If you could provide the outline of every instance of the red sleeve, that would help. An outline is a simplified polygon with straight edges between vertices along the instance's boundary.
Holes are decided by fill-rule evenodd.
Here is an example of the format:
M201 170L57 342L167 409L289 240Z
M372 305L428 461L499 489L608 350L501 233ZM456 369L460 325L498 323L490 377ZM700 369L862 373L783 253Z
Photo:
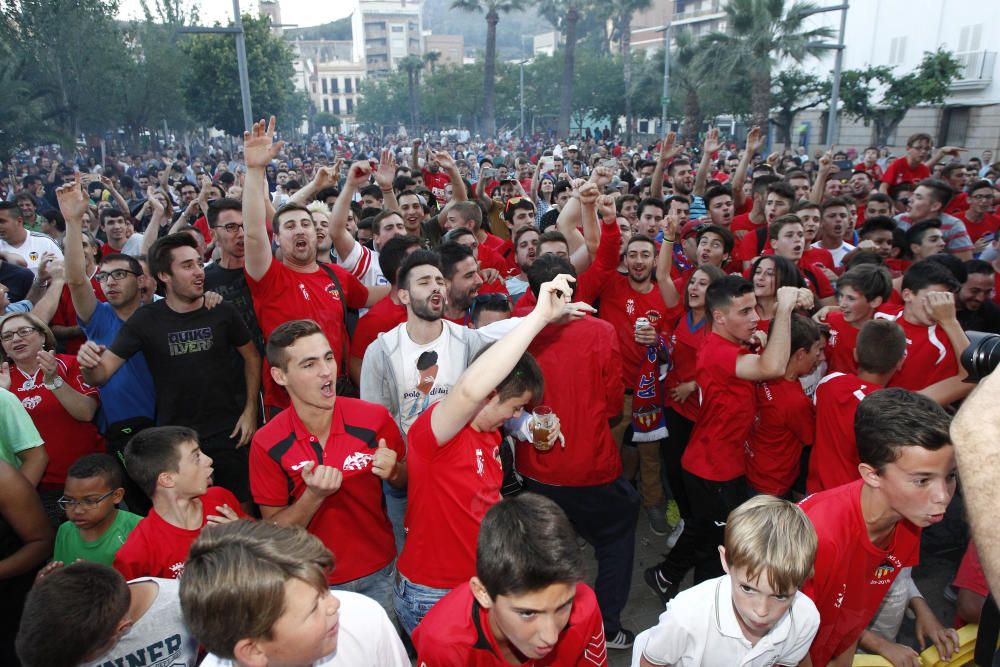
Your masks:
M606 396L605 397L608 418L613 418L622 413L625 387L624 386L622 366L622 359L617 335L612 328L608 326L608 331L606 347L608 351L604 356L605 364L603 371Z
M152 569L146 561L144 552L146 543L142 531L133 529L123 545L119 548L114 557L113 566L127 581L150 574Z
M602 615L596 600L595 594L588 588L584 594L582 587L578 585L578 594L573 606L580 605L585 616L572 623L580 628L581 638L584 645L575 663L576 667L607 667L608 663Z
M759 255L757 234L756 231L748 231L744 236L735 243L733 258L742 261L751 261Z
M618 265L621 236L621 230L616 223L602 223L601 238L594 261L589 268L578 277L575 300L591 303L599 297L601 284L605 282L604 278L610 271L614 271Z
M260 431L250 444L249 463L249 477L252 497L257 504L272 507L287 507L292 501L287 476L279 464L268 455L266 446L260 441Z
M835 291L829 279L826 275L819 267L814 264L811 268L811 276L815 282L814 289L820 299L831 297L835 295Z
M470 664L468 652L458 645L433 642L428 642L419 648L417 664L423 667L465 667Z
M886 183L891 187L893 185L898 173L900 164L898 160L906 158L899 158L901 159L894 160L888 167L882 177L881 182Z
M205 495L201 497L203 501L202 506L203 512L206 516L215 512L215 506L228 505L241 518L251 518L243 511L239 500L229 491L223 487L215 486L209 488Z
M806 399L794 402L788 416L788 428L795 436L799 441L806 445L810 445L814 443L815 439L815 413L811 403Z
M62 372L63 379L74 389L84 395L100 401L99 388L90 386L84 380L79 365L75 356L61 354L56 356L61 363L59 370Z
M205 240L206 244L211 244L213 241L213 235L211 230L204 215L201 215L195 222L193 226L201 232Z

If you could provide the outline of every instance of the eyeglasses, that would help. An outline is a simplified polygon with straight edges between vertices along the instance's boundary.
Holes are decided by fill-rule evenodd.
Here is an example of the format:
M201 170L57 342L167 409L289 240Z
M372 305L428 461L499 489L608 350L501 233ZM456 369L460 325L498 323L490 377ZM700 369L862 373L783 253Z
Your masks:
M17 329L0 334L0 340L7 342L13 339L15 334L23 339L28 337L34 332L41 331L38 328L25 326Z
M222 225L217 225L213 228L218 229L224 229L228 233L235 233L239 231L244 229L244 225L240 223L226 223Z
M108 272L99 272L95 274L96 279L101 283L106 282L110 277L117 281L125 280L130 275L141 275L133 271L124 269L115 269Z
M97 498L86 498L78 500L63 496L58 499L57 503L62 510L65 511L72 507L79 506L85 509L93 509L100 503L115 493L115 489Z

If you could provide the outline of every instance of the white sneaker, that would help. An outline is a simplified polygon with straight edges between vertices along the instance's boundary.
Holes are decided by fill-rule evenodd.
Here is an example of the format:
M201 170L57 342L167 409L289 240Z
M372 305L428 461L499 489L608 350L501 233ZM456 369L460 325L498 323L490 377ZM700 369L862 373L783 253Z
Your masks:
M684 521L682 518L668 536L666 541L668 549L672 549L676 544L684 529Z

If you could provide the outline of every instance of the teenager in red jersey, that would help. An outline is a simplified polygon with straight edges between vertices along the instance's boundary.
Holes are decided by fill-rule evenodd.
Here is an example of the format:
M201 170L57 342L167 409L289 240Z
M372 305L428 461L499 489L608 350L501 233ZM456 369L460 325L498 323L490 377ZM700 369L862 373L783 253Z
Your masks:
M757 414L746 452L747 481L753 490L760 493L787 498L800 472L800 463L803 447L813 444L815 433L815 416L812 403L806 395L799 378L813 373L820 363L823 353L823 339L818 325L806 316L793 314L791 324L791 353L783 377L758 382L756 386Z
M815 301L813 293L808 289L800 272L792 261L776 255L758 257L751 266L751 277L756 302L755 307L758 317L757 329L767 333L777 313L778 305L777 295L780 288L788 286L801 290L800 297L811 309Z
M838 308L832 310L827 314L825 322L830 329L826 350L827 367L829 372L857 373L857 360L854 351L859 331L865 323L873 319L878 308L888 300L892 293L892 278L884 267L870 264L861 264L845 272L837 282L838 297Z
M484 517L478 539L475 576L439 601L412 634L418 655L417 664L429 667L503 667L514 665L577 667L602 667L608 664L601 616L593 591L580 580L583 565L575 534L565 515L553 501L535 494L527 493L506 499L493 506Z
M500 428L508 419L519 416L525 405L541 397L545 383L537 363L524 351L544 326L565 316L565 305L569 302L571 277L561 276L541 287L538 306L509 333L485 351L465 371L446 397L421 414L407 434L408 504L405 521L408 535L399 560L395 596L396 615L407 632L411 632L437 600L469 579L475 572L475 544L480 522L488 509L499 500L503 474L499 458ZM593 309L581 303L576 312Z
M958 480L955 456L949 433L950 416L929 398L898 388L876 391L864 399L858 407L854 422L859 456L859 480L810 496L800 503L816 529L818 545L814 577L804 585L803 591L812 598L821 614L820 628L810 650L812 665L851 666L858 639L874 615L901 568L919 563L921 529L942 521Z
M209 486L212 474L212 459L200 450L197 433L193 430L183 426L164 426L147 429L133 437L125 448L125 464L129 474L152 501L152 510L133 529L125 543L116 553L113 565L127 580L145 576L173 579L181 577L190 546L207 524L228 522L244 516L239 502L233 494L222 487Z
M893 375L902 366L907 341L902 330L895 322L879 319L866 322L857 336L857 345L851 347L856 366L856 371L834 371L823 377L818 386L814 397L816 410L816 438L809 458L806 492L814 493L858 480L858 455L854 433L854 416L858 404L865 396L886 386Z
M917 133L908 137L906 145L906 155L895 160L888 167L882 177L879 188L880 192L888 194L891 187L904 183L916 183L931 176L931 165L925 162L929 159L932 143L931 135L924 133Z

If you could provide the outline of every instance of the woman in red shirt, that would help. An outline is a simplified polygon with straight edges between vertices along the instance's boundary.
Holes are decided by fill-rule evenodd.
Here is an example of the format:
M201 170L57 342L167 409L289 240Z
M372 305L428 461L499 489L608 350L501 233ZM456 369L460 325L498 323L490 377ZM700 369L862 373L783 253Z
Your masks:
M767 333L777 310L777 290L783 286L805 287L805 282L798 268L792 261L777 255L760 256L752 265L750 272L750 279L753 284L755 297L757 302L756 309L760 319L757 325L758 330Z
M49 461L39 487L49 518L60 521L66 517L55 501L61 496L68 469L82 455L103 452L103 441L92 421L99 405L97 389L85 384L75 356L55 354L55 338L50 328L30 312L7 315L0 323L0 386L14 393L22 402L43 439Z
M712 326L706 316L705 295L708 285L726 275L722 270L712 265L704 264L692 273L685 286L684 297L685 310L670 327L671 355L672 367L665 380L665 416L668 432L667 446L661 449L671 490L683 518L691 514L684 489L681 470L681 459L698 415L700 403L694 376L698 349Z

